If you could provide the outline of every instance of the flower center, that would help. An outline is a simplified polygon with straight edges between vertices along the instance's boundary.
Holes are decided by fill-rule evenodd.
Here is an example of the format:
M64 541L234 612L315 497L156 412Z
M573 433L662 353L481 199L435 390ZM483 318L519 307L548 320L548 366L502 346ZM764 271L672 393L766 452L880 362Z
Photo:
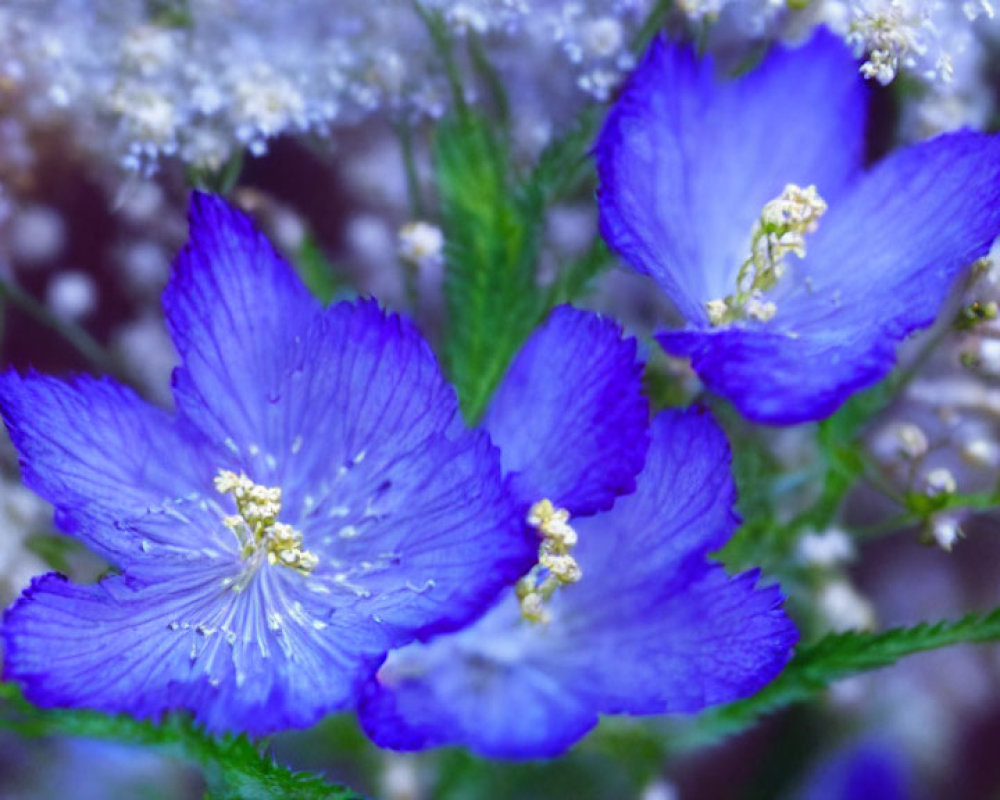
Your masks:
M754 226L750 248L750 255L741 265L737 278L737 292L722 299L709 300L705 305L711 325L718 326L742 319L753 319L765 322L773 318L777 310L776 305L763 297L764 293L773 288L784 273L786 266L784 258L791 253L801 258L805 255L805 235L816 230L819 218L825 213L827 206L813 184L804 189L796 184L788 184L780 196L766 203L759 219Z
M232 494L239 513L224 517L223 522L235 535L241 546L241 554L244 560L258 565L264 556L269 564L289 567L304 575L310 574L318 564L318 557L302 548L302 535L291 526L278 521L282 499L281 487L267 487L256 484L243 473L239 474L226 470L220 470L214 481L215 489L223 494Z
M527 575L520 579L515 587L523 618L532 622L548 623L551 616L544 603L562 586L578 582L582 576L580 568L570 552L578 540L575 530L567 523L570 516L568 510L555 508L549 499L544 499L531 506L526 521L539 532L541 539L538 562Z

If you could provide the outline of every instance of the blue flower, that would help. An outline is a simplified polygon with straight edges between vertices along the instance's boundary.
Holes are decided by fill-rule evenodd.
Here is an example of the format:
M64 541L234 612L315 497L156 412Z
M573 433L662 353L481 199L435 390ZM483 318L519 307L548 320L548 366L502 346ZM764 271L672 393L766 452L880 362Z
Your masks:
M601 460L624 476L638 467L634 454L623 464L621 453L647 437L637 429L636 399L609 408L587 389L604 381L609 392L617 383L622 400L639 388L631 351L616 343L614 362L595 370L587 354L613 354L610 328L580 331L570 340L552 324L530 340L499 392L485 422L502 450L505 467L516 470L520 497L534 499L528 517L540 534L539 565L506 592L482 619L464 630L392 652L358 709L363 727L378 745L406 750L457 743L490 757L529 758L557 755L583 736L603 713L649 714L691 711L751 693L772 678L785 662L797 634L781 610L778 589L755 590L752 573L731 579L705 556L725 543L737 523L731 508L736 494L729 471L729 450L721 432L705 412L664 412L654 420L648 454L632 494L618 497L612 509L589 517L632 486L631 476L611 490L565 493L555 487L599 482L603 473L594 443L609 442ZM520 370L524 363L559 363L568 340L579 352L559 370ZM532 461L525 445L562 456ZM603 497L601 503L577 504L578 512L566 514L579 496ZM519 436L516 421L524 418L531 408L532 430ZM507 393L519 395L518 402L505 402Z
M611 111L596 146L601 226L606 239L633 269L653 277L687 321L686 330L662 332L657 339L669 353L691 357L692 365L709 388L733 401L749 419L785 424L828 416L854 391L878 380L893 367L896 344L911 332L932 322L960 270L984 254L1000 231L1000 138L964 131L896 151L868 171L863 169L866 93L850 53L831 35L822 31L798 50L774 49L753 72L731 81L717 76L711 58L699 61L691 49L656 39Z
M466 623L494 599L498 588L523 572L535 556L523 532L519 508L503 483L498 452L485 434L466 431L430 348L411 324L365 301L322 308L249 220L217 198L195 194L191 211L191 241L177 259L163 304L181 362L172 379L177 412L169 415L112 381L79 377L70 382L8 373L0 381L0 402L28 485L55 505L58 524L121 570L95 585L75 585L56 573L39 577L6 614L3 631L6 649L5 677L19 681L29 698L40 705L82 707L153 717L168 709L189 709L211 729L237 729L256 734L309 725L329 711L353 707L358 693L391 648Z
M810 772L801 790L793 796L798 800L907 800L913 795L910 785L910 766L899 749L886 742L875 739L864 739L848 744L829 755Z

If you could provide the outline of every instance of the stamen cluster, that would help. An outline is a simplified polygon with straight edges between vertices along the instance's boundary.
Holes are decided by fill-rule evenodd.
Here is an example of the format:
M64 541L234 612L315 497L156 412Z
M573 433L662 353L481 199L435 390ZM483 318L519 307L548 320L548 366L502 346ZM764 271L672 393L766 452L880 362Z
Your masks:
M785 271L785 257L791 253L801 258L805 255L805 235L815 231L820 217L826 212L827 205L813 184L804 189L796 184L787 184L780 196L766 203L754 228L750 248L751 254L741 266L737 278L737 292L723 299L710 300L705 305L711 325L716 326L747 318L766 322L775 316L777 309L774 303L763 298L763 294L774 287Z
M547 623L551 618L551 614L545 607L545 602L562 586L578 582L582 576L582 571L570 551L578 540L576 532L568 523L570 516L568 510L555 508L549 499L544 499L532 505L527 517L527 523L537 530L542 539L539 549L538 563L528 574L519 580L516 586L516 593L519 600L522 616L529 621Z
M223 494L231 494L236 502L238 513L224 517L223 522L236 536L241 545L241 552L244 559L250 561L263 554L271 565L278 564L289 567L305 575L310 574L318 564L318 558L314 554L302 548L302 535L290 525L277 521L281 508L282 496L280 487L267 487L256 484L249 477L226 470L220 470L214 481L215 489Z

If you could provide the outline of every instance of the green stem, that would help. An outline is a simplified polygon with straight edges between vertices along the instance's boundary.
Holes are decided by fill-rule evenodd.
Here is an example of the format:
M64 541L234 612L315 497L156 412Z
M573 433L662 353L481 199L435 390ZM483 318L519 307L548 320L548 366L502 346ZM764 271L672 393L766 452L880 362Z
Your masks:
M416 163L412 129L407 121L402 121L395 126L396 132L399 139L407 187L407 193L411 216L417 220L426 219L426 209L420 189L420 183Z
M413 0L413 8L424 22L440 56L443 64L456 110L461 112L465 107L465 97L459 71L456 63L451 39L448 32L447 27L439 14L424 7L420 0Z
M117 374L119 370L115 362L107 352L88 332L78 325L60 318L54 314L22 288L8 278L0 278L0 297L7 299L43 325L52 329L58 333L100 372L106 374Z

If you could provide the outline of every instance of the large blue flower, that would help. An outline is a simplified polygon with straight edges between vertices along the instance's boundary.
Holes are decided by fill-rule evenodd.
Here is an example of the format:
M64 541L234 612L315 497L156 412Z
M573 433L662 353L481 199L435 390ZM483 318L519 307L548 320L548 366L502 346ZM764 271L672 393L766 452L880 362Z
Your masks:
M1000 231L1000 138L965 131L897 151L868 171L863 170L866 93L850 53L831 35L823 31L798 50L776 49L751 73L731 81L716 75L712 59L698 60L691 49L656 39L611 111L596 146L601 224L606 239L631 267L652 277L671 298L688 323L687 330L664 332L658 338L667 351L688 357L709 388L731 399L749 419L784 424L827 416L852 392L879 379L893 367L898 340L932 322L961 268L983 255Z
M344 303L324 311L246 217L216 198L196 194L191 207L191 241L178 257L164 300L168 324L182 361L174 374L175 416L151 406L114 381L78 378L70 382L9 373L0 380L0 402L29 486L56 505L59 527L92 547L121 571L95 585L75 585L56 573L37 578L4 618L5 676L18 681L35 703L155 715L167 709L189 709L211 728L263 733L312 723L329 710L353 707L359 688L375 671L390 648L466 623L494 599L498 588L531 566L535 547L524 535L520 510L503 483L498 452L485 435L463 429L453 391L443 379L430 349L412 325L369 302Z
M575 495L562 492L563 485L600 481L600 463L590 457L596 441L608 441L618 428L618 445L604 449L604 463L626 475L636 464L620 455L639 439L634 412L621 413L636 401L603 410L596 393L577 388L600 383L599 374L629 376L631 355L618 346L617 368L592 369L587 353L609 353L608 334L595 328L588 337L580 330L573 340L579 352L560 373L536 369L532 379L503 385L485 421L502 450L505 467L519 470L517 484L522 499L534 498L530 513L543 538L538 569L521 580L477 623L461 631L391 653L359 708L363 727L379 745L406 750L455 743L494 757L525 758L557 755L586 733L603 713L647 714L693 710L751 693L773 677L787 659L796 632L781 610L778 589L754 590L754 574L729 579L721 567L708 562L705 555L723 544L736 524L728 447L721 432L705 412L664 412L654 421L647 459L632 494L619 497L611 510L581 519L578 515L608 507L613 491L586 494L606 497L605 503L585 505L567 520L555 507L572 510ZM525 348L534 364L558 363L567 339L541 331ZM530 440L539 451L559 452L560 458L520 461ZM529 434L515 433L527 407L537 416ZM510 375L526 377L523 353ZM504 402L508 393L519 395L519 402Z

